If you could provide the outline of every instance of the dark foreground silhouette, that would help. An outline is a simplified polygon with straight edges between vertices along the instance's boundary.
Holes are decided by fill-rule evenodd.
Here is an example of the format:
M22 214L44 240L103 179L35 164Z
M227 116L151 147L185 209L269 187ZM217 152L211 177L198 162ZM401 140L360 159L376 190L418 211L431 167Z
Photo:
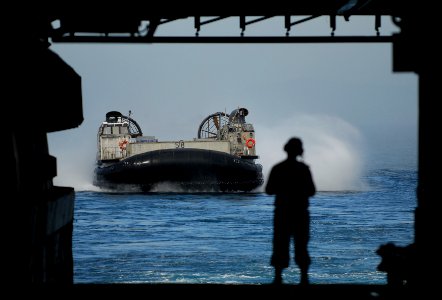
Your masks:
M289 266L290 257L289 252L290 241L293 236L294 242L294 260L300 269L301 275L300 284L305 285L309 283L308 276L308 271L311 261L308 251L309 233L310 227L309 202L309 198L315 194L316 190L309 167L298 159L303 153L302 141L298 138L291 138L287 143L283 149L287 152L287 159L275 165L271 171L265 188L266 194L275 195L274 210L274 220L273 253L271 259L271 264L275 269L275 273L274 284L282 284L282 271Z

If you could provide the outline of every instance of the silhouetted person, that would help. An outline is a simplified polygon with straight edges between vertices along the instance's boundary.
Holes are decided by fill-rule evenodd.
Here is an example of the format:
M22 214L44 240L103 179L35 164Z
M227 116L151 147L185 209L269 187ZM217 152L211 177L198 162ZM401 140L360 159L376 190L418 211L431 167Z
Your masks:
M303 153L302 141L298 138L291 138L283 148L287 153L287 159L275 165L271 171L265 188L266 194L275 195L274 210L274 220L273 253L271 259L271 264L275 269L275 274L274 283L278 284L282 283L282 271L289 266L290 255L289 254L290 238L294 237L294 260L300 269L301 275L300 284L308 284L308 271L311 261L308 250L310 219L308 207L309 207L309 198L315 194L316 190L309 167L298 159Z

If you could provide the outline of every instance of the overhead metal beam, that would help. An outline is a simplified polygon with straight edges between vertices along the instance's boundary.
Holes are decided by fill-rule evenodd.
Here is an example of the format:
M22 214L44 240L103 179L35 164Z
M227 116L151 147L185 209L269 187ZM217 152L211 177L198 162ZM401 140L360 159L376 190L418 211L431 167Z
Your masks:
M56 37L52 38L52 42L61 43L196 43L242 43L246 44L249 43L253 44L260 43L389 43L393 41L392 36L280 36L212 36L208 37L194 36L162 36L144 37L122 36L64 36L62 37Z

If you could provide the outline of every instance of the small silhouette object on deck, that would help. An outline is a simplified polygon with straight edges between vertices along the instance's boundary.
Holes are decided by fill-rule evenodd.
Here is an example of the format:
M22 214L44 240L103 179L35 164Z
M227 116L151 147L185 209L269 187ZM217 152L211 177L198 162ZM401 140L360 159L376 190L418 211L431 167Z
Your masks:
M300 284L309 284L308 271L311 261L308 251L309 233L310 228L309 201L309 197L313 196L316 192L316 188L308 165L297 159L303 154L302 141L298 138L294 137L289 140L283 148L287 153L287 159L275 165L271 170L265 189L266 193L271 195L275 195L274 210L274 220L273 253L271 259L271 264L275 269L275 273L274 284L282 284L282 271L289 266L290 254L289 256L291 236L294 240L294 260L300 269L301 275Z

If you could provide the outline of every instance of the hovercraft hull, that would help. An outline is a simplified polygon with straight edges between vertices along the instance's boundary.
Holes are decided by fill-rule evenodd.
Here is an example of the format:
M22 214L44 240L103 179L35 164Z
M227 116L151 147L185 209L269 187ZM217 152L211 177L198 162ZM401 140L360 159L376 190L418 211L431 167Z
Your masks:
M116 188L121 188L121 185L135 186L139 187L144 191L152 191L159 183L170 183L186 190L195 191L252 191L263 184L262 165L254 163L252 159L246 159L219 151L200 149L177 148L152 151L138 154L115 162L106 163L102 162L96 167L94 184L100 187L111 189Z

